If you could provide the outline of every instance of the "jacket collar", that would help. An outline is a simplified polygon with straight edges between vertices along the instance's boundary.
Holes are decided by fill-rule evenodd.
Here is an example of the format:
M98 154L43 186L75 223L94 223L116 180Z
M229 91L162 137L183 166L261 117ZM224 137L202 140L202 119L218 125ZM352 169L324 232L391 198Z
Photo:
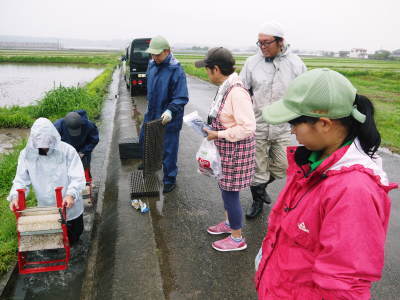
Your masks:
M170 53L164 60L161 64L157 65L156 63L156 66L160 67L162 66L169 65L172 58L172 53Z
M386 190L390 190L397 187L397 184L390 183L387 176L382 167L382 159L377 155L372 159L364 152L358 139L355 139L352 144L340 148L333 153L327 158L323 162L315 171L311 172L308 163L308 158L311 152L303 146L295 147L288 147L288 153L289 171L292 172L301 171L302 176L309 178L333 176L341 173L353 171L355 169L365 173L372 177L376 182Z

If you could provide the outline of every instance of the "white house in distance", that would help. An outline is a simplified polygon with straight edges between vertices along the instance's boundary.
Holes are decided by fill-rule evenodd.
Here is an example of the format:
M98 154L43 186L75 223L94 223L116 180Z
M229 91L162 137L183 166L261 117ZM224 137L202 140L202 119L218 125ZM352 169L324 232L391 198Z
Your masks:
M368 58L367 49L359 48L352 48L350 52L349 57L354 58L361 58L365 59Z

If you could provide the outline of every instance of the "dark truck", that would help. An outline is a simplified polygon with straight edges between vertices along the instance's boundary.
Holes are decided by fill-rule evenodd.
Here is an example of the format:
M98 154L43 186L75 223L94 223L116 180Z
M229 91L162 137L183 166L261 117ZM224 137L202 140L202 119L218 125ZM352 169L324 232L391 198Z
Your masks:
M126 49L125 60L125 72L124 76L126 83L127 87L130 91L131 96L133 96L140 90L146 90L147 84L146 72L150 56L151 55L145 52L148 49L151 38L140 38L138 39L134 39Z

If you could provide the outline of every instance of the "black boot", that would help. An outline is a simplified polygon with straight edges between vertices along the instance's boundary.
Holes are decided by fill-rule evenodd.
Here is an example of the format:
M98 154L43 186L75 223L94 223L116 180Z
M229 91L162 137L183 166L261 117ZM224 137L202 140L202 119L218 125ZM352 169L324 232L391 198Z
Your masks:
M261 184L254 186L250 187L252 195L253 201L252 205L251 206L248 210L246 214L246 217L251 219L257 217L262 211L264 202L268 204L272 203L270 198L267 194L265 189L267 185L267 183L263 183L265 184Z

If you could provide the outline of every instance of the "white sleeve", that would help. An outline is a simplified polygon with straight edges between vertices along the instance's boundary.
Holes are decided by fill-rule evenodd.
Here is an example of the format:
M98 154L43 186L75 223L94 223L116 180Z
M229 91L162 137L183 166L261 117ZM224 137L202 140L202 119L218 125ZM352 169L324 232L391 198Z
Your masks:
M18 160L18 162L16 174L14 178L12 187L9 194L7 198L8 201L10 201L14 198L18 198L18 194L17 189L24 189L26 190L25 195L27 196L29 193L29 186L31 185L31 181L29 173L27 167L25 157L25 149L20 152L20 154Z
M73 148L68 150L68 154L67 156L68 160L67 164L68 168L68 172L69 184L66 191L66 195L70 195L74 197L74 199L78 199L82 191L85 187L86 183L83 166L80 158L78 153Z
M247 59L239 75L242 82L245 88L249 91L252 86L251 75L249 71L248 65L248 61Z
M300 62L300 63L297 68L297 72L296 77L307 71L307 68L303 61L300 59L299 58Z

